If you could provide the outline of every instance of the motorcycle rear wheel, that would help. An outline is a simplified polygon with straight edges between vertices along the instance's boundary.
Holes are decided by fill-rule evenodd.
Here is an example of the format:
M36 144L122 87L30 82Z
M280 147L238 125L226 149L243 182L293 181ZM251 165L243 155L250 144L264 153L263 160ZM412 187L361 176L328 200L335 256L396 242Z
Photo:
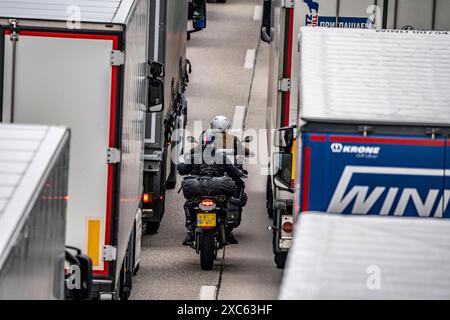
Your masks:
M213 269L215 257L215 237L213 233L211 232L205 232L201 234L200 241L200 258L201 266L202 270L208 271Z

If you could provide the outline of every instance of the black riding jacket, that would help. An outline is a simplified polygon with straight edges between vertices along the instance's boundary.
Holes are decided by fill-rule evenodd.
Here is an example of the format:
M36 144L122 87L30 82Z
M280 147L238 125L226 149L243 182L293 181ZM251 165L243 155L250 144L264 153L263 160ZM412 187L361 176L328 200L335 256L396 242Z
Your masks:
M179 174L183 176L186 175L207 176L212 177L221 177L226 174L233 179L236 183L240 184L244 175L243 171L239 170L235 165L230 163L227 159L225 154L220 154L219 157L223 157L221 162L206 161L202 159L198 162L198 155L192 154L188 163L180 164L177 167Z

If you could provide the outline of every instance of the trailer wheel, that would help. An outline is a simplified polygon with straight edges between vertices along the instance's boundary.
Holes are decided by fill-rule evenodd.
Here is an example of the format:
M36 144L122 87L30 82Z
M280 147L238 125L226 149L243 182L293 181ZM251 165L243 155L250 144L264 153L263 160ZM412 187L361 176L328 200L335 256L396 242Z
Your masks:
M129 298L131 294L131 292L130 291L125 289L125 283L126 273L124 270L124 266L122 266L122 270L121 271L119 280L118 297L121 300L127 301Z
M267 206L266 204L267 209L267 213L269 218L272 219L274 218L273 201L273 196L272 183L271 176L268 176L267 181L266 192L266 196Z
M133 285L134 261L134 255L135 245L134 238L135 240L134 230L129 241L128 247L121 269L119 280L118 296L120 300L128 300L131 294L132 289Z

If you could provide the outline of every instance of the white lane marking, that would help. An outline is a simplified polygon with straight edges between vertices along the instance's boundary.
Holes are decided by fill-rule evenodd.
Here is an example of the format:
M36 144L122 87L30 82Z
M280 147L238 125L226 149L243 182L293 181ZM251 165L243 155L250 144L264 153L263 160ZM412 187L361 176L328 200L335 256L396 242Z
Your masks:
M231 132L233 134L237 136L238 136L243 133L242 132L244 127L244 122L247 109L247 107L245 106L236 106L233 121Z
M200 300L216 300L217 288L216 286L202 286L200 292Z
M253 69L255 64L256 52L256 50L254 49L248 49L246 55L244 67L246 69Z
M256 7L255 5L254 12L253 20L256 21L260 21L262 20L263 8L262 6L258 5Z

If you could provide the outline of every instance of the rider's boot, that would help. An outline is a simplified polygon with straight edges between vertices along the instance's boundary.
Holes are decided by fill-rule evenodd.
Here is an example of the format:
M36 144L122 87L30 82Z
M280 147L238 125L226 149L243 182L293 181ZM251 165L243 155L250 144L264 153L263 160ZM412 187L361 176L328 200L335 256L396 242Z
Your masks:
M195 239L195 220L192 214L188 205L185 205L184 210L185 208L186 223L187 231L188 229L187 234L185 240L183 241L183 245L186 246L190 246L194 243Z
M232 230L227 230L226 233L226 242L229 244L238 244L238 241L234 236L232 232Z
M195 238L195 233L190 230L188 230L185 240L183 241L183 245L186 246L192 246L194 244Z

